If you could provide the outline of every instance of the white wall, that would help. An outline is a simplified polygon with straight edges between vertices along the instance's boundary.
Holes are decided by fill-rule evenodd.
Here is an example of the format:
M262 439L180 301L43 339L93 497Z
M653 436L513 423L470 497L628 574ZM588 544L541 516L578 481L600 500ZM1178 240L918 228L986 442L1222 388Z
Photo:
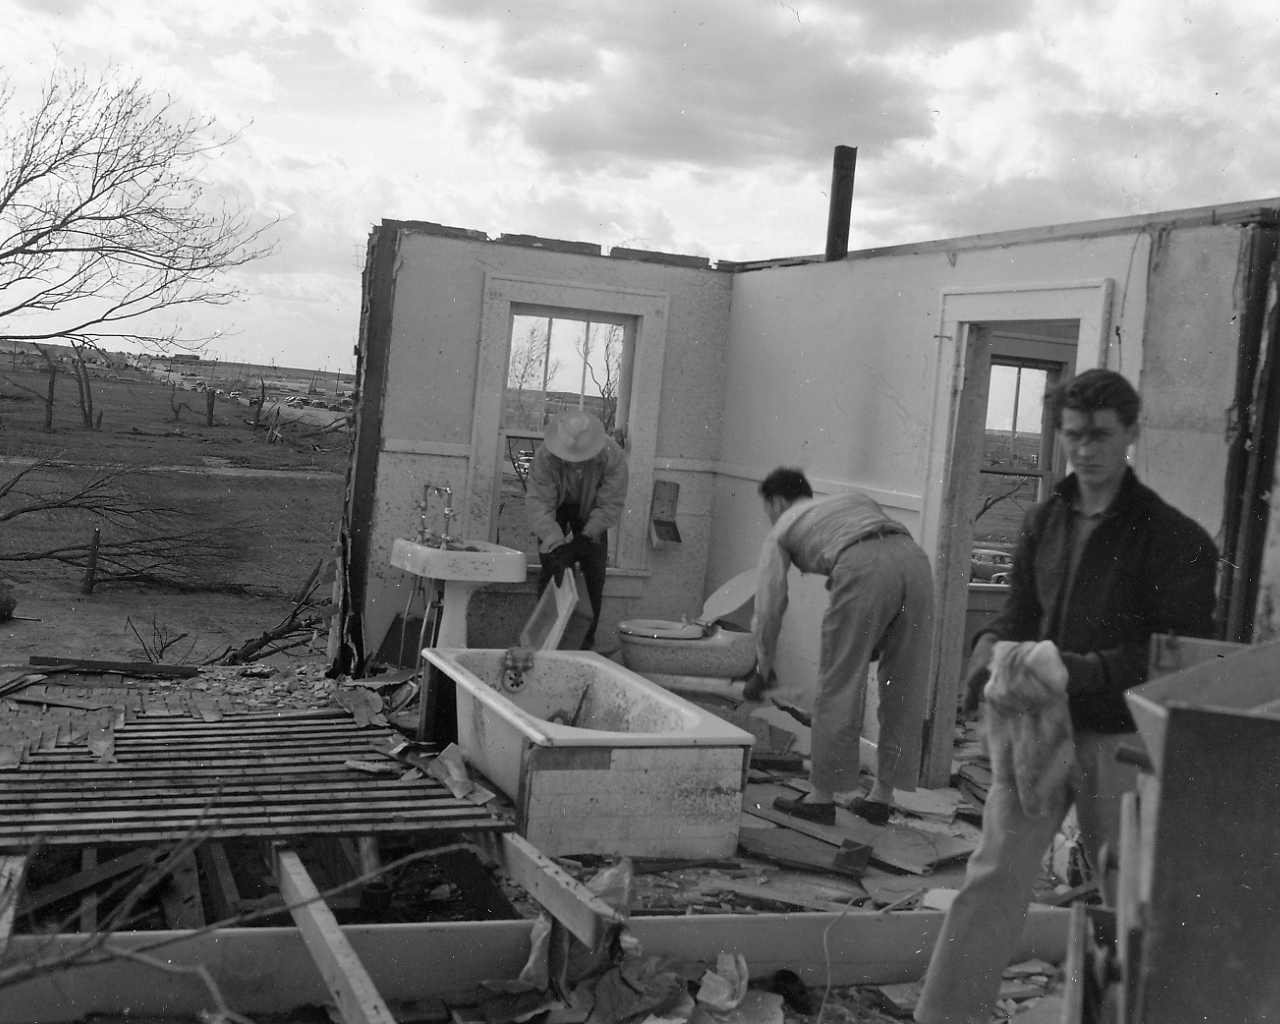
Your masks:
M677 551L650 551L640 572L611 574L601 628L607 633L621 617L694 614L701 605L710 533L712 461L718 451L731 279L727 272L578 254L549 249L456 238L413 229L401 232L396 263L387 386L385 390L365 608L366 646L375 650L396 614L403 610L411 585L408 575L388 564L391 545L397 536L411 536L418 519L413 505L426 482L452 485L455 507L463 508L470 459L486 274L663 294L666 298L666 350L660 391L655 477L681 482L678 522L685 541ZM531 603L536 571L528 584L507 588L515 600ZM649 495L638 495L627 512L647 519ZM487 509L471 508L478 530L487 530ZM439 509L434 505L429 525L440 530Z
M709 587L754 563L768 525L755 494L758 479L778 464L803 466L818 490L827 493L851 487L867 490L921 539L929 515L938 515L942 481L930 467L931 452L947 454L947 399L953 395L957 366L950 337L939 339L943 293L972 289L1017 289L1027 285L1111 281L1109 320L1098 336L1108 338L1105 361L1137 382L1143 365L1149 236L1137 231L1098 238L1048 239L988 248L856 255L839 262L763 269L734 276L720 472L715 483L715 524L708 570ZM781 640L780 676L795 698L808 701L816 675L819 624L827 599L819 581L801 581L793 571L792 602ZM1176 472L1183 506L1207 523L1217 516L1221 501L1221 472L1187 474L1179 459L1195 446L1201 466L1215 444L1198 435L1175 448L1150 449L1141 470L1163 482ZM1204 239L1180 239L1188 254L1198 245L1198 271L1187 268L1201 286L1194 305L1213 292L1220 340L1230 335L1231 324L1219 315L1224 280L1234 275L1238 227L1217 227ZM1179 394L1212 421L1231 400L1229 370L1220 357L1226 342L1219 340L1208 357L1215 370L1202 380L1191 374ZM1118 324L1124 349L1123 365L1113 339Z

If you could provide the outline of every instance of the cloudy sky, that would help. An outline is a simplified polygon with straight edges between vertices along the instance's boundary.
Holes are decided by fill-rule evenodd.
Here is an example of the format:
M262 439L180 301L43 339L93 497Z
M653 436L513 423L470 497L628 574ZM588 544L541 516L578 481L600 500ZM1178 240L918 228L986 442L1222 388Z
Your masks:
M0 0L0 62L12 88L8 117L33 97L56 63L97 73L109 63L240 136L203 174L207 181L275 226L276 254L243 272L247 301L215 310L198 325L227 332L216 347L228 358L335 369L352 368L365 240L371 226L385 218L421 219L499 233L523 233L740 260L822 252L833 146L858 146L851 248L1275 196L1280 193L1280 5L1270 0L768 0L383 0Z

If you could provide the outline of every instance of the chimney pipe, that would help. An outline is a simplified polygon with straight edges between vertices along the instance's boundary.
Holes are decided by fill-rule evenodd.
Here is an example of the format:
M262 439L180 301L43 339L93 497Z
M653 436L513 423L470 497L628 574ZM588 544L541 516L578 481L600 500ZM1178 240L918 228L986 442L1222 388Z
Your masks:
M844 259L847 254L857 148L837 144L834 151L832 182L831 186L825 259L829 261Z

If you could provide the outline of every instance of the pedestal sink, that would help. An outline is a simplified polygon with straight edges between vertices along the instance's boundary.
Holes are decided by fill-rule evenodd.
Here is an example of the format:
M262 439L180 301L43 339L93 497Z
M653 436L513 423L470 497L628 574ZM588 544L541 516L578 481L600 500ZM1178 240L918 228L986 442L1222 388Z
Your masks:
M484 541L450 539L447 546L431 545L400 538L394 541L390 561L392 565L424 578L442 583L444 592L443 607L436 645L440 647L466 647L466 609L472 591L485 584L499 582L523 582L526 577L526 556L524 552Z

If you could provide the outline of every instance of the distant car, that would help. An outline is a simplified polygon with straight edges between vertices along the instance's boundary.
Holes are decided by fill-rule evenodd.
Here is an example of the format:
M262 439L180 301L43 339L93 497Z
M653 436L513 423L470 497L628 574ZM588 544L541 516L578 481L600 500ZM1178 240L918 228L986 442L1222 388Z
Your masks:
M978 548L972 552L970 580L976 582L985 582L1001 585L1008 585L1014 559L1011 554L997 549Z
M528 473L534 459L534 452L530 451L522 451L518 454L517 463L521 473Z
M240 391L232 391L227 394L228 399L238 399L242 396Z

